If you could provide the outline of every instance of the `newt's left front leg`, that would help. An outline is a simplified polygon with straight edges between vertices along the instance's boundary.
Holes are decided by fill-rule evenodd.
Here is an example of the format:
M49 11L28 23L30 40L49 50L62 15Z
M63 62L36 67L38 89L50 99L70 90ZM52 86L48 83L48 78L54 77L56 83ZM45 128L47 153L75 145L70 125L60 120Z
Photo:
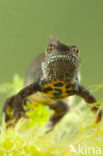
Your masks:
M88 104L92 104L96 102L96 100L92 94L85 88L83 86L79 85L77 86L76 84L76 87L74 89L74 94L75 94L83 98ZM102 115L102 111L99 111L98 115L97 116L96 123L99 123L101 121L103 113ZM99 110L98 106L100 105L96 106L95 106L91 108L91 110L94 114L95 113Z

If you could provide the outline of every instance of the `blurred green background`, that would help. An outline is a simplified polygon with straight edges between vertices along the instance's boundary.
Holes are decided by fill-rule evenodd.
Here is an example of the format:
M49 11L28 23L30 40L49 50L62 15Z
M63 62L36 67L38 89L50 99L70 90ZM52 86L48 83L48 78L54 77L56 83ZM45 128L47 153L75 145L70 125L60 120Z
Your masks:
M102 70L103 66L103 10L103 0L44 0L0 0L0 73L1 71L0 78L0 83L6 82L10 82L12 79L15 72L23 77L23 76L28 66L34 57L45 50L47 45L49 41L49 36L51 35L54 37L56 37L62 42L69 45L77 45L79 48L81 53L82 63L81 67L82 83L84 85L87 87L92 85L97 84L103 83L103 74Z

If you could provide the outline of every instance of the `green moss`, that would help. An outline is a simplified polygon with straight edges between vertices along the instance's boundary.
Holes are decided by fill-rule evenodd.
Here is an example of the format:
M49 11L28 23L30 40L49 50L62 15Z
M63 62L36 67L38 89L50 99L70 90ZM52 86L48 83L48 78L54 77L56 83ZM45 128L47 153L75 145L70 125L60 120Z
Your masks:
M46 126L46 125L50 116L52 112L49 108L41 104L32 106L28 102L29 107L35 108L32 111L28 112L28 116L30 116L32 120L31 122L25 119L21 119L16 126L14 131L11 129L6 130L4 124L4 114L2 117L2 123L0 127L0 156L5 156L3 155L12 156L25 156L23 155L32 156L73 156L80 155L78 156L86 155L96 155L97 150L97 146L101 148L101 152L103 153L103 121L101 121L98 125L94 125L96 117L90 110L91 109L87 107L86 103L82 100L76 105L72 106L71 110L62 120L55 128L54 130L46 135L45 136L45 132L49 129ZM23 86L22 79L18 77L20 76L15 76L12 84L5 84L1 86L0 92L9 96L18 92ZM103 106L103 102L97 102L99 103L95 103L95 105L100 104L100 106L101 110ZM99 88L103 87L103 85L99 85L101 86L95 86L94 90L97 90ZM71 151L72 147L78 152L76 154L72 151ZM79 147L83 148L82 153L79 154ZM90 151L89 147L93 147L95 149ZM101 155L103 154L99 154L99 150L97 155ZM96 153L94 154L93 154L93 150Z

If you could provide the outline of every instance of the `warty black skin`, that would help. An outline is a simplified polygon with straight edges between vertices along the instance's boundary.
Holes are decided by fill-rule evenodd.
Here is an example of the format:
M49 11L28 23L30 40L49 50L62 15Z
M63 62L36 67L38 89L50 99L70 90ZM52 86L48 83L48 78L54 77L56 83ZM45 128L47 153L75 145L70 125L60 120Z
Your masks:
M56 124L68 111L68 105L63 101L66 97L76 95L81 97L89 104L96 102L96 100L92 94L84 87L79 84L78 76L79 68L81 61L78 48L75 46L68 46L61 43L58 40L54 39L50 39L50 44L49 44L45 53L41 54L33 61L28 70L25 76L24 83L24 87L18 94L11 97L7 99L4 106L4 110L6 118L5 117L7 123L13 118L16 120L12 126L16 126L15 125L21 117L28 118L26 114L26 112L23 107L25 98L30 100L31 94L33 97L36 93L40 92L42 94L41 99L43 96L44 103L45 105L45 100L47 97L47 103L50 108L55 110L55 113L51 116L50 121L50 125L52 129ZM12 118L9 116L7 112L8 108L10 110L14 109L14 113ZM100 111L97 117L96 123L97 123L101 120L102 116L102 112ZM99 108L95 106L90 109L94 112L96 112Z

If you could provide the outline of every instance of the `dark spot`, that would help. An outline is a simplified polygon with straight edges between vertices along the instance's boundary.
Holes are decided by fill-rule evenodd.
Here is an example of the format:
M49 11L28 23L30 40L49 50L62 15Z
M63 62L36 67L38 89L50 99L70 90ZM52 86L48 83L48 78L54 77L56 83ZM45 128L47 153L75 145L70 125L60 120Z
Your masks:
M57 97L60 96L60 93L54 92L53 95Z
M70 90L66 90L66 93L70 93L71 91Z
M54 92L53 95L55 96L59 96L60 94L61 93Z
M66 90L66 93L70 95L73 95L73 91L71 90Z
M55 88L54 91L55 89L56 93L61 94L62 92L62 90L60 89Z
M62 90L60 89L54 89L56 92L53 93L54 96L59 97L60 97L61 93L62 95Z
M59 87L63 86L63 83L59 82L52 85L56 86L54 87Z
M46 93L53 90L52 89L51 87L46 87L48 88L43 88L43 92Z
M70 88L70 85L68 83L66 86L66 89Z

